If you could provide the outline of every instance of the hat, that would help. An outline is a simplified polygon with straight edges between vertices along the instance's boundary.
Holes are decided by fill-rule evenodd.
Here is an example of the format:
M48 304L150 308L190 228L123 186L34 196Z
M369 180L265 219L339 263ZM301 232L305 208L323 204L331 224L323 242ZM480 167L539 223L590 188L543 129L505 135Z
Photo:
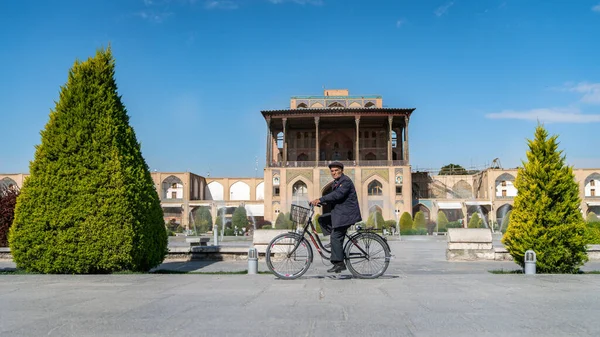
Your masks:
M342 169L343 171L344 167L343 163L336 161L332 162L327 166L331 169L333 167L338 167Z

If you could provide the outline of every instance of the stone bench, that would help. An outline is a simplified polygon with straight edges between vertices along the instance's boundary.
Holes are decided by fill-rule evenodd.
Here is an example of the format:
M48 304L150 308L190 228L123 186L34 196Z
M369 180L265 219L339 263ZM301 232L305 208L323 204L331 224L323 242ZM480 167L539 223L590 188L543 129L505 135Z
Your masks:
M210 239L209 237L187 237L186 240L190 247L201 246L207 246Z
M495 260L495 252L492 243L492 235L490 230L485 228L465 228L448 228L447 240L448 244L446 254L447 260L452 261L492 260Z
M259 254L265 254L268 245L274 237L278 236L278 235L290 232L292 230L259 230L254 230L253 237L253 244Z

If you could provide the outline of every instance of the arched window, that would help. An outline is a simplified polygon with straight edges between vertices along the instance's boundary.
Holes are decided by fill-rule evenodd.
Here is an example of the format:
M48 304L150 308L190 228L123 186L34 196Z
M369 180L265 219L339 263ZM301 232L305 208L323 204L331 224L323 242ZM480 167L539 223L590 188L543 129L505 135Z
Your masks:
M308 193L307 187L305 183L301 181L297 181L293 186L292 191L292 196L297 197L306 197Z
M382 185L379 181L375 180L368 185L368 195L370 196L377 195L381 195L383 194Z
M599 195L598 190L598 186L600 182L600 175L596 172L594 172L585 179L584 192L584 196L589 197L595 197Z
M256 200L264 200L264 182L260 182L256 187Z
M162 185L162 199L183 199L183 182L177 177L172 175L163 180Z
M370 152L365 156L365 160L376 160L376 155L374 153Z
M223 185L218 182L214 181L206 185L205 191L205 195L207 200L224 200L224 189Z
M365 108L368 108L375 107L375 104L373 102L369 102L365 104Z
M303 153L302 153L297 156L297 161L308 161L308 158L307 154Z
M344 106L340 103L338 102L334 102L329 105L330 108L337 107L342 107Z
M301 103L297 105L297 107L298 109L307 108L307 104L305 103Z
M247 183L239 181L231 185L230 190L230 200L250 200L250 187Z

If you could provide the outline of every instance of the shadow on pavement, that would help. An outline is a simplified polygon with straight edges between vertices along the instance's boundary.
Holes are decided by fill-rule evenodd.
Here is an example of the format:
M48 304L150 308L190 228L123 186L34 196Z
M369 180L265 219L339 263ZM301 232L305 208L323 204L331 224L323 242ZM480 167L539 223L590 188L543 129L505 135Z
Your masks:
M218 261L204 260L202 261L171 261L162 263L161 265L155 268L151 271L163 270L184 272L203 271L203 269L211 265L220 262Z

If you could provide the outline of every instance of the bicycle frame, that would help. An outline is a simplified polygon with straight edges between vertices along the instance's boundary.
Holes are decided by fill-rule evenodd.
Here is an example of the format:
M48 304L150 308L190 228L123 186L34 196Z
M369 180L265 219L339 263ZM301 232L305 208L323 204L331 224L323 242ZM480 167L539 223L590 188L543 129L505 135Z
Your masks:
M322 243L314 225L312 221L312 217L314 216L314 206L311 205L310 210L308 214L308 219L301 232L297 234L303 237L308 236L317 250L321 257L325 259L329 259L331 257L324 254L324 251L331 255L331 251L325 248ZM354 244L362 253L368 259L369 255L353 238L359 234L359 230L351 235L346 234L346 237L348 240L344 246L343 251L346 251L347 245ZM296 250L300 246L301 241L299 240L296 244L292 250L288 255L291 256ZM354 258L360 258L363 256L353 257ZM384 241L387 245L387 239L386 241L384 237ZM352 258L347 256L346 259Z

